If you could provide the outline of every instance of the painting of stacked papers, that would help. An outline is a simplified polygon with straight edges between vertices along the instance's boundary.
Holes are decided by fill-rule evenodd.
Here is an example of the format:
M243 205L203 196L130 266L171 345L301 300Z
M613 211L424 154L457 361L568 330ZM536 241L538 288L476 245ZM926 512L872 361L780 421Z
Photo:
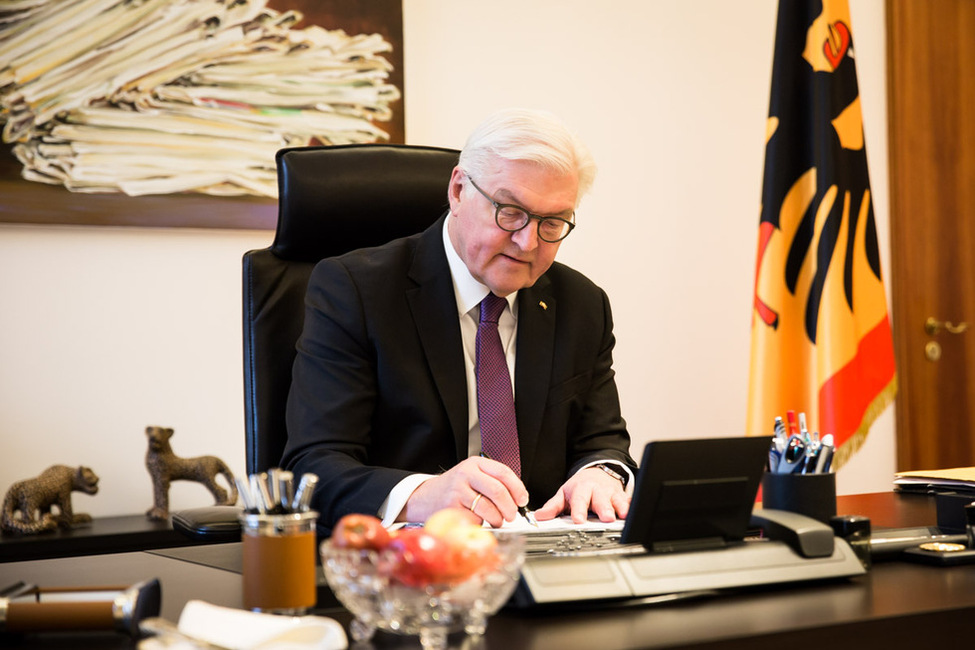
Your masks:
M400 98L400 90L388 82L392 65L382 56L392 48L379 34L352 34L315 25L297 29L302 13L269 8L266 0L0 0L0 119L3 141L12 145L25 179L87 193L123 193L130 196L194 192L212 195L277 197L274 152L288 146L377 142L390 139L381 124L391 119L390 104Z

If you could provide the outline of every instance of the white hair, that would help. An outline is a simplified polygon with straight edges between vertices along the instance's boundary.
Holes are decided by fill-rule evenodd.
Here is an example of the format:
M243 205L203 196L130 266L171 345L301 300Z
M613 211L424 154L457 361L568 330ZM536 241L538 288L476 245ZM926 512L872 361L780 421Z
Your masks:
M459 166L468 173L476 177L483 176L497 157L507 160L533 162L558 173L578 175L578 189L577 202L591 187L595 177L596 165L588 149L581 141L561 120L551 113L536 110L515 108L502 110L493 114L475 128L468 138L459 158Z

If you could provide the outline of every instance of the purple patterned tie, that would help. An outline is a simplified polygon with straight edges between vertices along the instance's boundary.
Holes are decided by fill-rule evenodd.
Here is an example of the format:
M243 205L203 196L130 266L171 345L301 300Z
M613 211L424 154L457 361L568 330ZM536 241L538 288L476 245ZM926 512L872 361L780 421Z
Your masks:
M498 321L507 300L490 293L480 302L480 321L476 337L476 368L478 407L482 451L487 457L505 463L520 477L521 464L513 394L509 371L498 331Z

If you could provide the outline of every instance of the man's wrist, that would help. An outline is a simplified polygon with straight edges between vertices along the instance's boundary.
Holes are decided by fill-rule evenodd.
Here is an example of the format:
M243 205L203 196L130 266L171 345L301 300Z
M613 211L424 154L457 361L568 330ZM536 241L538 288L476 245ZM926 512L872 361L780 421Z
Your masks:
M603 471L620 482L625 490L627 485L628 477L627 475L619 471L615 468L606 463L598 463L592 466Z

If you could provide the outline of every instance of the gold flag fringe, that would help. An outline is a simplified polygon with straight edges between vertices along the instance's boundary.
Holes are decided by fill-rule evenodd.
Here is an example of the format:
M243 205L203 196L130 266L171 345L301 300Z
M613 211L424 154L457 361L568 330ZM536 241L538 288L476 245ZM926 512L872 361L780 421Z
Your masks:
M839 470L861 447L866 441L870 429L874 422L880 415L893 401L897 391L897 378L896 373L885 388L879 393L866 410L860 425L857 430L835 453L832 465L833 471Z

